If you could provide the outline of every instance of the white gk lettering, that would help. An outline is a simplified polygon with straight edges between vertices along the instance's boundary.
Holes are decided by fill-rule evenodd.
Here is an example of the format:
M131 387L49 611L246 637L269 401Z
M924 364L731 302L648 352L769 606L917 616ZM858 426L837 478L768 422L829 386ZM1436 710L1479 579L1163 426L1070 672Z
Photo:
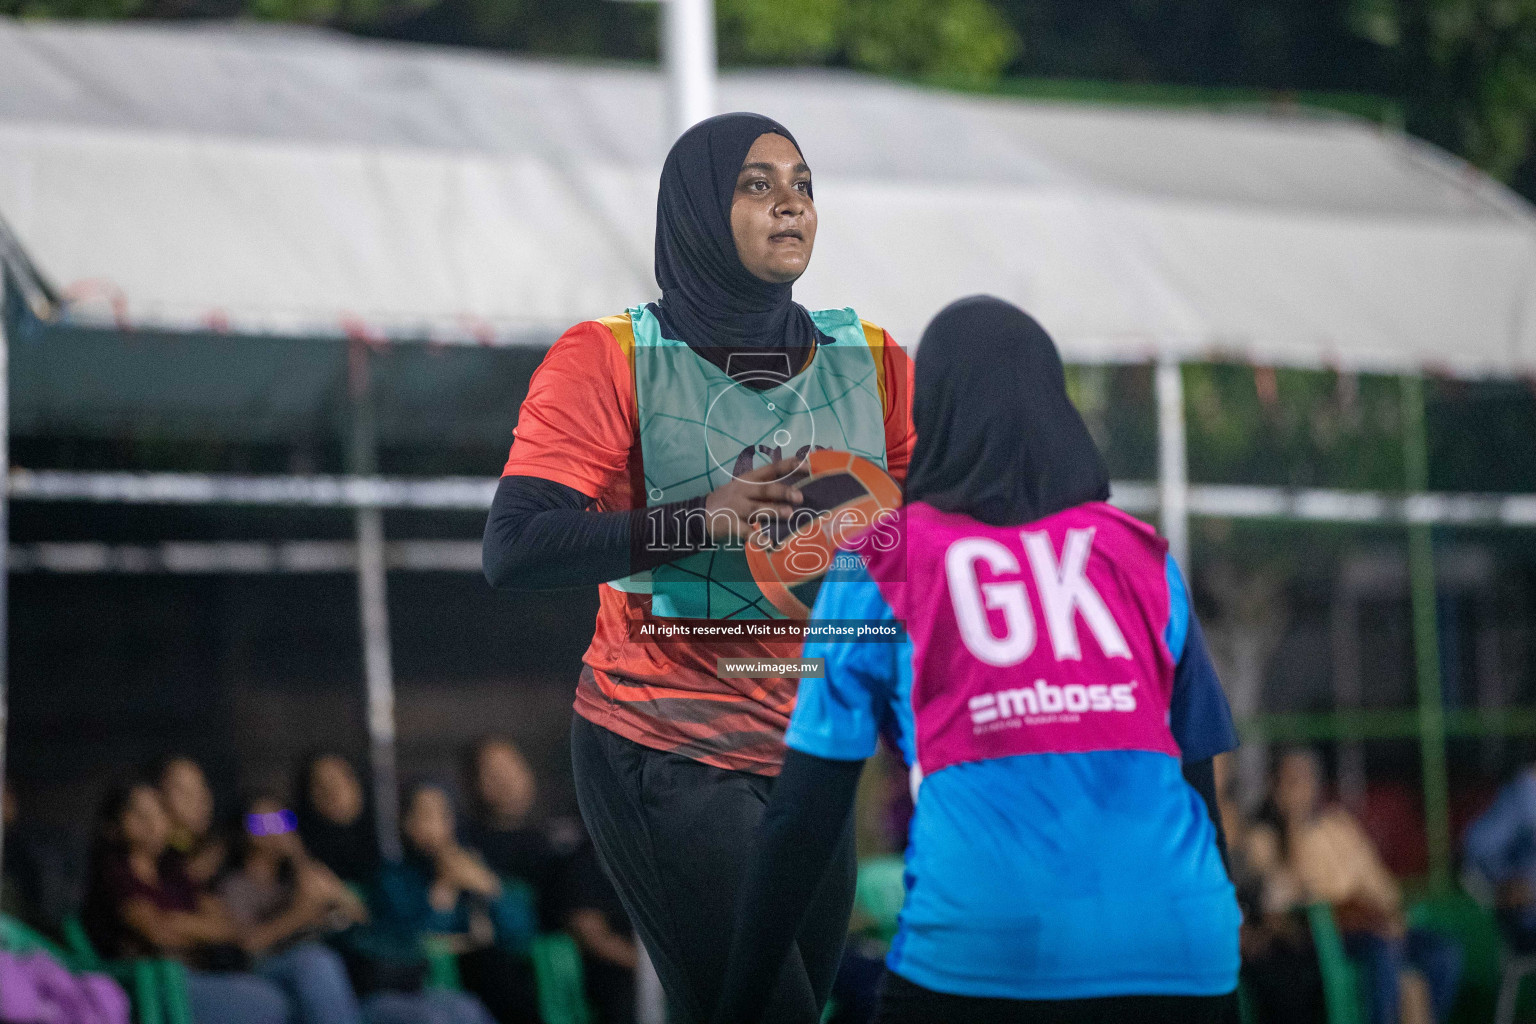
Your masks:
M1038 679L1032 687L1004 690L971 698L968 707L974 725L981 726L1007 719L1066 713L1075 714L1086 712L1135 712L1137 704L1133 683L1054 686Z
M1102 598L1085 575L1094 535L1093 528L1067 530L1060 565L1056 562L1049 535L1044 532L1022 532L1021 536L1036 582L1053 647L1057 660L1080 660L1081 655L1074 613L1080 611L1107 657L1131 658L1131 654L1122 633Z
M980 660L1000 668L1020 663L1033 652L1038 635L1024 581L1002 579L980 584L975 567L983 561L995 576L1022 573L1013 551L989 537L967 537L953 543L946 552L945 567L953 607L965 646ZM1131 651L1109 608L1086 575L1095 529L1068 529L1059 563L1047 532L1020 531L1042 608L1056 661L1082 659L1076 619L1079 613L1107 657L1131 659ZM1005 628L1001 637L994 633L986 610L1001 610Z
M997 541L984 537L972 537L955 541L946 552L945 563L950 593L962 637L968 649L979 659L994 666L1004 667L1020 663L1034 650L1036 629L1023 581L1001 581L979 585L975 566L978 561L985 562L994 574L1019 573L1020 566L1013 553ZM985 609L1002 610L1006 628L1002 638L993 634Z

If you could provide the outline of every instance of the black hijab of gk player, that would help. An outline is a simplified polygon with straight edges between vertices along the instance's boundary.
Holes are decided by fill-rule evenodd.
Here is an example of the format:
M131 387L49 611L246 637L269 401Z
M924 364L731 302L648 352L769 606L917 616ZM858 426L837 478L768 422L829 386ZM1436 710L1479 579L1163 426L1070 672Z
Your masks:
M1104 462L1082 418L1067 396L1062 361L1051 338L1033 318L1009 303L988 295L956 300L937 315L924 332L915 360L913 416L917 436L906 483L906 499L925 502L943 511L959 512L996 527L1031 522L1075 505L1109 498L1109 482Z
M730 373L729 359L733 352L784 353L791 376L800 370L815 343L831 341L817 330L806 309L792 300L792 285L766 282L747 271L737 252L729 218L737 181L751 146L763 134L779 134L800 149L789 131L772 119L747 112L714 116L690 128L674 144L665 161L660 181L655 242L655 276L662 290L661 302L654 307L664 332ZM751 360L753 367L773 366L775 361Z

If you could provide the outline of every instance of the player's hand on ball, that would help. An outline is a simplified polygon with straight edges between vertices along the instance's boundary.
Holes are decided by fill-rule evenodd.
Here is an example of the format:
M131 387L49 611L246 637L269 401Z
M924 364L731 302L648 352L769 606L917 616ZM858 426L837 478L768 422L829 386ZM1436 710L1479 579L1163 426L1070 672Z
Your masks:
M705 503L710 540L715 543L741 540L754 526L780 518L787 519L803 499L801 492L788 480L804 459L789 458L758 468L734 478L709 494Z

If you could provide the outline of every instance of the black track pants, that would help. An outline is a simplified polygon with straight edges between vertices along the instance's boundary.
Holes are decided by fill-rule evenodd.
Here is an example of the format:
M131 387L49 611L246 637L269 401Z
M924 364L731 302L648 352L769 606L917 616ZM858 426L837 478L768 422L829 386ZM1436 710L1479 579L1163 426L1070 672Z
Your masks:
M601 859L652 960L667 994L672 1024L704 1024L716 1004L728 956L737 894L750 862L755 834L774 784L770 777L715 768L680 755L644 747L576 716L572 728L572 755L577 795L583 817ZM816 1024L834 981L851 912L856 866L851 820L835 861L804 920L764 1020L765 1024Z

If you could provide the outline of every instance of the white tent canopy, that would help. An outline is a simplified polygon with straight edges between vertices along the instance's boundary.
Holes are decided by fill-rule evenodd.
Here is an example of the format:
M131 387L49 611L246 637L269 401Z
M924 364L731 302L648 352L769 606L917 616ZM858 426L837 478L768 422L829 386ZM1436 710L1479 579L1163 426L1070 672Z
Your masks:
M378 808L393 807L393 700L381 507L483 506L489 481L376 479L374 401L442 401L437 385L487 377L475 361L518 362L538 352L508 348L461 349L434 377L409 361L438 353L414 346L306 345L296 339L334 336L543 346L566 326L654 298L650 261L656 181L669 140L661 75L646 70L536 61L356 39L310 30L242 25L55 24L0 19L0 248L9 224L29 260L64 290L63 324L25 323L16 407L34 424L209 405L241 423L282 422L284 410L324 408L352 353L396 387L375 388L347 365L353 477L242 478L70 472L8 474L0 499L0 539L8 494L25 499L305 505L355 508L360 611ZM1398 495L1188 484L1180 361L1219 357L1298 366L1403 371L1409 492L1425 490L1422 367L1481 377L1536 375L1536 212L1495 182L1432 148L1358 120L1293 111L1167 111L1045 103L953 94L827 71L727 74L718 106L774 115L795 131L816 174L820 229L816 257L796 296L810 307L852 305L911 346L935 310L958 296L988 290L1038 315L1073 362L1157 359L1158 485L1117 487L1116 499L1150 512L1186 566L1188 514L1410 525L1422 736L1432 870L1445 877L1449 864L1430 523L1531 526L1536 496ZM131 336L76 328L102 323L154 328ZM218 550L218 566L252 565L251 551ZM150 555L91 550L93 565ZM0 473L11 413L0 406ZM394 843L393 823L380 814L380 842ZM260 551L255 563L282 565L279 551ZM5 365L7 320L0 315L0 369ZM171 359L176 373L144 373Z
M0 22L0 210L38 266L73 298L69 315L153 326L290 334L374 333L401 338L547 344L562 327L653 298L650 254L656 181L666 144L661 76L646 70L546 62L358 40L317 31L232 25L171 26ZM1259 362L1388 370L1430 366L1468 375L1536 373L1536 220L1527 206L1481 174L1397 133L1339 117L1092 107L957 95L827 71L726 74L720 85L721 109L756 109L795 130L815 171L821 226L816 257L796 296L810 306L851 305L911 344L938 307L959 295L990 290L1036 313L1075 361L1235 356Z

